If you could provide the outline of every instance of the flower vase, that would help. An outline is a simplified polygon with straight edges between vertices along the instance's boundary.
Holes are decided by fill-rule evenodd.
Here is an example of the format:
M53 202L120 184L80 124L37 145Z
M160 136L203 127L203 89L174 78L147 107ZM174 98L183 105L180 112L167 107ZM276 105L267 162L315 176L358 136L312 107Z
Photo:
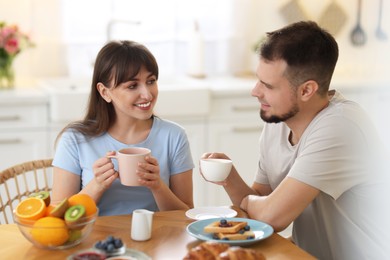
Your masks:
M3 89L10 89L14 88L14 81L15 77L13 68L12 63L13 65L13 58L11 57L0 57L0 90Z

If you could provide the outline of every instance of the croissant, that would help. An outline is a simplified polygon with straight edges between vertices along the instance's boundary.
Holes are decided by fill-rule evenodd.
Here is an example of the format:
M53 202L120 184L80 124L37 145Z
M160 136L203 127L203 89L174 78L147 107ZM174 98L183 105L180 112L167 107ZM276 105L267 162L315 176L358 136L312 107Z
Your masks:
M243 259L248 260L265 260L265 258L263 254L259 252L252 249L245 249L240 247L234 246L225 251L220 254L218 259L221 260L239 260Z
M197 246L191 249L183 259L184 260L243 260L241 259L250 260L264 260L265 258L262 253L256 251L251 249L245 249L237 246L229 247L229 245L212 241L207 241L209 242L204 242Z
M183 259L184 260L213 260L218 259L218 258L220 254L221 253L225 251L229 248L229 245L221 243L219 243L211 241L206 241L208 242L204 242L197 246L191 249L188 253Z

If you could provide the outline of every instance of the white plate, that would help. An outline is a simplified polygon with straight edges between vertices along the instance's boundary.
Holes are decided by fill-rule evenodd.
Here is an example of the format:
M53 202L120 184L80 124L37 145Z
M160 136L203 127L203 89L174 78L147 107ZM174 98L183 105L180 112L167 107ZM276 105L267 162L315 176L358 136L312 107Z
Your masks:
M230 208L226 207L201 207L197 208L194 208L187 211L186 212L186 216L190 218L198 220L214 218L229 218L234 217L238 214L237 213L236 211Z
M243 221L247 222L251 229L255 235L255 239L241 240L223 240L213 238L213 234L204 232L204 227L215 221L218 221L222 218L215 218L213 219L209 219L199 220L192 223L187 226L186 231L192 236L196 238L204 241L208 241L208 240L237 246L247 246L267 238L273 234L274 232L273 228L269 225L263 222L250 219L242 218L227 218L228 221L237 221L241 222Z

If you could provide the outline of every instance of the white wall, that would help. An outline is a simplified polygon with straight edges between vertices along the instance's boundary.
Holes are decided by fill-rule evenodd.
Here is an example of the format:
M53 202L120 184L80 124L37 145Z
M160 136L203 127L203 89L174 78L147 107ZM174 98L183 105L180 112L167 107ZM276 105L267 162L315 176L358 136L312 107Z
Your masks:
M24 85L31 84L35 78L65 76L90 76L93 60L97 52L106 40L106 27L111 18L142 21L138 27L115 27L114 37L134 39L142 41L151 49L158 59L162 75L182 75L186 73L188 36L191 31L193 20L198 19L205 41L206 71L207 75L240 74L251 73L254 69L252 46L264 33L278 28L286 24L280 10L289 0L268 1L263 0L158 0L28 0L0 0L0 19L12 23L17 23L22 30L30 33L36 44L36 48L23 51L15 61L16 77L17 84ZM384 78L386 82L390 81L385 69L389 67L390 59L390 17L390 1L384 0L383 17L383 27L389 37L388 41L379 41L375 36L379 0L363 1L362 25L367 34L367 44L357 48L350 43L349 35L356 23L357 0L335 0L347 15L345 24L336 36L340 46L340 56L336 77ZM297 0L309 18L317 21L332 0L317 1L309 0Z

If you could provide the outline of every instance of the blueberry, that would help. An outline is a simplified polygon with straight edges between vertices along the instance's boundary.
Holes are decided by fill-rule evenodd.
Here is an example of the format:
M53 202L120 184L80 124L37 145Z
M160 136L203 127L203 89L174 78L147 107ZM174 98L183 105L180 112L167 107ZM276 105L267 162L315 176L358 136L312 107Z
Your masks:
M221 240L229 240L229 238L225 237Z
M253 236L248 236L247 238L248 240L256 238Z
M106 242L111 243L114 241L114 237L113 236L109 236L106 238Z
M107 245L108 245L106 241L103 241L101 244L101 248L99 249L106 250L107 249Z
M117 249L122 247L123 245L123 243L121 239L115 239L114 242L114 247Z
M243 230L242 228L239 232L239 234L244 234L245 232L244 228Z
M245 231L249 231L250 230L250 226L248 225L247 224L244 228Z
M228 223L226 219L221 219L220 222L221 225L227 225L227 223Z
M109 252L111 252L115 250L114 244L110 243L107 245L107 247L106 251Z
M96 248L99 249L103 249L103 242L102 241L98 241L95 245Z
M98 249L106 251L107 253L111 253L120 248L124 245L121 239L119 238L115 238L114 236L110 235L111 236L107 236L105 240L96 242L95 247Z

